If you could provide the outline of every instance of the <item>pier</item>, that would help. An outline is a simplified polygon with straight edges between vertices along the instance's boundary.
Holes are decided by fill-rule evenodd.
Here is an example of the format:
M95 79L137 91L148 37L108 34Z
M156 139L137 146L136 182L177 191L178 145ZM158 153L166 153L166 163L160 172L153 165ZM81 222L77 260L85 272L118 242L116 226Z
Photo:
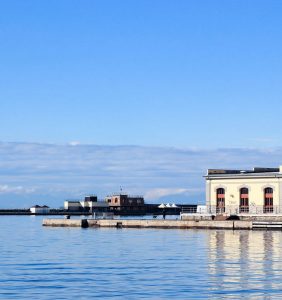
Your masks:
M198 220L200 221L174 220L163 220L127 219L43 219L42 226L61 227L80 227L84 228L91 227L95 227L122 228L148 228L171 229L219 229L240 230L244 229L249 230L253 229L253 221L244 221L238 220L230 221Z

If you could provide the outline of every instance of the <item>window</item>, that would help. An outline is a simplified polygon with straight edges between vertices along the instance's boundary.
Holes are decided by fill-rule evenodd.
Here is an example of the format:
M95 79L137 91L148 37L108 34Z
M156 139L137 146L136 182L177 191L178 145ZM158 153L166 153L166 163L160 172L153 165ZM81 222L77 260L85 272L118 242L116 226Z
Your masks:
M218 188L216 191L216 212L219 213L224 213L225 211L225 189L221 188Z
M263 209L264 213L272 213L273 211L273 189L269 187L268 187L264 189L264 207Z
M241 188L240 191L240 199L239 212L242 213L248 213L249 211L249 193L248 188Z

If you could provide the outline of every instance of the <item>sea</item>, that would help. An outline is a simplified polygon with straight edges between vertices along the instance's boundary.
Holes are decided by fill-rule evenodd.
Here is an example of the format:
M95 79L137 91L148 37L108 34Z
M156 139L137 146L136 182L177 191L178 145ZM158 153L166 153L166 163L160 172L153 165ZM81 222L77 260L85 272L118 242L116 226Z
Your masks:
M251 231L168 229L66 228L42 227L42 216L0 216L0 299L90 299L94 298L107 299L272 299L282 299L282 231Z

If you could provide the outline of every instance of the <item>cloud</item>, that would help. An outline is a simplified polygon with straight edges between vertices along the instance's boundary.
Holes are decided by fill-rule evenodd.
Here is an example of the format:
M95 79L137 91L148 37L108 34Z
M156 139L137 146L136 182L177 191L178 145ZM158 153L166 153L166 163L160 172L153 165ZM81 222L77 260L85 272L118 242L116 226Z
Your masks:
M160 198L168 196L172 196L180 194L186 194L198 192L203 191L200 189L196 189L178 188L157 188L147 191L145 194L145 198L149 200L159 199Z
M77 144L74 146L69 144L65 145L29 143L1 143L0 144L0 207L5 206L8 195L27 195L25 203L29 203L27 197L47 201L46 204L61 206L65 198L79 198L89 193L96 193L100 199L108 194L119 190L120 185L128 193L145 195L145 200L149 201L172 195L192 195L199 198L204 202L203 192L205 188L204 176L208 168L228 168L249 169L256 166L277 167L282 163L282 148L253 149L248 148L210 149L183 149L163 147L123 146L106 146ZM21 198L11 197L10 206L21 206ZM50 198L53 202L49 203Z
M78 141L73 141L69 142L69 145L72 146L76 146L80 145L80 142Z
M278 140L273 138L265 137L259 137L250 139L252 142L263 143L276 143L280 141Z
M14 186L4 185L0 185L0 193L5 194L28 194L33 193L37 190L34 188L26 188L22 186Z

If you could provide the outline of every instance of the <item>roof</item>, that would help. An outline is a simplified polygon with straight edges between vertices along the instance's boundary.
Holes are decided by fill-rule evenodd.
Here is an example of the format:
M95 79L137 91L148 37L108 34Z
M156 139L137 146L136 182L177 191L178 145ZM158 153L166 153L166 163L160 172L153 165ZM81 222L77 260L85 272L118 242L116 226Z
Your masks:
M72 203L79 203L82 201L79 200L65 200L65 202ZM81 200L83 201L85 200Z
M239 170L221 169L208 169L208 175L217 174L234 174L251 173L268 173L279 172L279 168L266 168L256 167L252 169L254 170Z
M114 193L110 195L108 195L104 198L120 197L125 197L133 199L138 198L140 199L141 198L143 199L144 197L140 195L131 195L123 193Z
M252 169L254 170L244 170L216 169L208 169L207 174L205 177L207 179L214 178L212 179L221 178L248 178L253 177L251 178L274 177L282 177L282 172L280 172L280 168L268 168L256 167Z

